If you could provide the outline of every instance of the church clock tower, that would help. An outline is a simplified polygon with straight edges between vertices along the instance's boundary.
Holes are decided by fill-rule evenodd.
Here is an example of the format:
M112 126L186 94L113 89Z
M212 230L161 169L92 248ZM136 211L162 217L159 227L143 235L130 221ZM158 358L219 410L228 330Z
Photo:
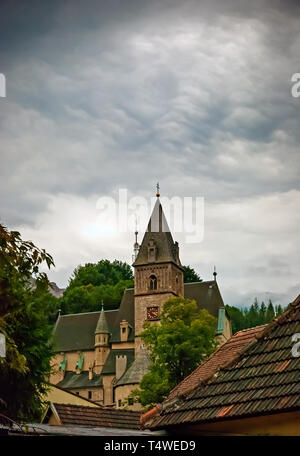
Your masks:
M178 243L173 241L159 198L159 192L156 193L157 199L148 224L148 227L133 265L135 273L134 303L135 311L135 349L137 354L141 347L141 340L139 336L145 321L159 321L159 314L162 308L163 303L170 298L184 295L184 282L183 271L179 257L179 248Z

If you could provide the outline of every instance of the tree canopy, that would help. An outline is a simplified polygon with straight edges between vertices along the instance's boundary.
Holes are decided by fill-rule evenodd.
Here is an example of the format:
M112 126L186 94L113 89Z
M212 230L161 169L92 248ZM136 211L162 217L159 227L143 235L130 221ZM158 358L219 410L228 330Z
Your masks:
M160 318L160 324L145 322L141 336L150 354L151 362L149 372L143 377L139 389L134 392L133 396L144 406L153 404L162 401L169 391L177 384L193 371L204 358L211 354L216 347L215 335L216 325L216 319L205 310L199 310L195 301L178 297L170 299L164 303Z
M72 313L89 312L98 310L102 299L106 309L111 309L118 308L125 288L133 287L133 275L131 267L127 263L116 260L112 262L104 258L97 263L88 263L75 269L71 278L68 286L60 300L60 305L63 313Z
M47 389L46 380L50 373L50 360L53 354L50 342L52 331L52 327L48 320L55 311L53 306L56 302L51 299L48 290L49 282L46 274L39 271L40 264L46 263L49 268L54 264L51 256L42 249L37 248L32 242L22 240L19 231L9 231L0 224L0 330L6 338L6 357L0 359L0 411L12 419L23 421L38 419L42 409L41 396Z
M184 274L184 283L199 282L203 281L193 268L188 265L189 266L183 266Z
M240 330L269 323L274 317L280 315L283 311L283 307L279 304L274 307L272 302L270 299L267 306L263 301L260 306L256 297L253 303L250 307L245 307L241 308L233 306L226 305L226 309L230 317L232 326L232 332L234 333Z

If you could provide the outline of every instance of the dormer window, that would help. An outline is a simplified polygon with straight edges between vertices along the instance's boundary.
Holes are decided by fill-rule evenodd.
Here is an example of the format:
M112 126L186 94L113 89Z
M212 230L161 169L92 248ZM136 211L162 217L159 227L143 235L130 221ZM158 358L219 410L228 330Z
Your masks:
M157 290L157 278L153 273L149 278L149 289L152 290Z
M153 262L156 261L156 246L153 240L151 239L148 244L148 260L149 262Z

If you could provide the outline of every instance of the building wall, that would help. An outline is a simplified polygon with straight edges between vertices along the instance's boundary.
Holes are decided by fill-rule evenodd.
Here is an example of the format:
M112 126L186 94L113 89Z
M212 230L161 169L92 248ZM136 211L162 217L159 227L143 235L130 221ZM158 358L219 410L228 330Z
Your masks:
M78 388L70 389L71 392L76 394L81 397L87 399L97 402L100 404L104 404L103 400L104 396L103 389L102 387L97 388L93 387L89 388ZM89 397L89 392L91 392L91 397Z
M138 384L134 384L132 385L122 385L115 388L115 400L116 408L124 408L124 405L119 405L119 401L121 400L122 402L126 400L132 391L138 388ZM126 404L126 409L137 411L142 411L142 407L141 404L135 403L131 405Z
M76 372L76 364L80 356L81 352L77 351L70 352L59 353L52 358L51 363L55 371L50 377L50 383L55 384L59 383L63 378L63 372L59 370L59 365L63 360L66 355L67 361L66 370ZM88 371L89 367L93 366L95 359L95 353L94 349L89 351L84 351L84 359L83 363L82 370Z
M253 436L257 435L266 436L300 436L300 411L297 412L281 413L257 417L245 418L238 420L231 420L200 425L190 426L191 427L185 426L178 428L177 432L188 435L218 435L222 434L233 435L249 435Z
M142 332L143 328L142 329L144 323L147 319L147 308L153 306L157 306L160 312L162 308L164 302L171 298L174 298L174 294L170 293L159 293L155 294L140 296L135 296L134 304L135 306L135 356L140 349L142 345L141 339L138 335ZM152 323L158 323L157 322Z
M77 395L71 394L66 390L61 389L54 386L43 396L43 401L51 402L54 403L67 404L82 405L92 407L97 407L97 405L89 401L87 401L81 396L83 395ZM90 400L94 400L93 398Z

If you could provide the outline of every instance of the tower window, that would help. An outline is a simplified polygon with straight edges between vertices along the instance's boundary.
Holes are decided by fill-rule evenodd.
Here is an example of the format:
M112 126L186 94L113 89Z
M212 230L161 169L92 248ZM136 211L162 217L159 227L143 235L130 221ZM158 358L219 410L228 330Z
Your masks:
M92 399L92 391L88 391L88 399Z
M151 275L149 279L149 286L150 290L157 290L157 279L155 275Z

